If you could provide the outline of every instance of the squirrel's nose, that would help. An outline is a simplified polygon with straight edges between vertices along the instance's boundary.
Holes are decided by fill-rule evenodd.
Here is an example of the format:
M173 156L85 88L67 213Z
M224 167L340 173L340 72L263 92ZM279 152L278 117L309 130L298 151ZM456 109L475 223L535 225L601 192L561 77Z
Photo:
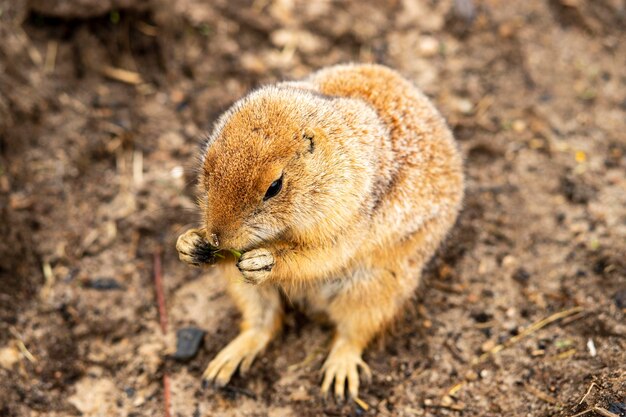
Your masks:
M208 237L209 243L210 243L215 247L219 247L219 241L218 234L214 233L210 233Z

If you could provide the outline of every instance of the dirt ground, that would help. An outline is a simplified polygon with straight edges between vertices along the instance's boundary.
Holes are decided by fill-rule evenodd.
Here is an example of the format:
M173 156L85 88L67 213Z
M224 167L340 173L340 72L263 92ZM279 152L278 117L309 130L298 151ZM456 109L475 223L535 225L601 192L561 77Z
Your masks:
M626 0L463 0L310 1L298 0L184 0L32 1L0 0L0 364L0 416L164 416L164 374L170 378L171 416L308 416L331 415L432 416L570 416L596 406L618 415L626 390ZM366 350L365 357L375 376L360 392L368 412L353 403L337 404L319 397L320 369L332 332L296 312L289 313L284 331L244 378L237 376L227 390L201 389L200 376L207 363L237 332L238 316L217 274L188 268L178 261L174 246L177 235L199 219L193 200L194 168L201 140L220 111L251 88L278 79L297 79L320 67L347 61L378 62L398 69L427 93L448 120L466 158L467 192L464 210L453 232L424 275L423 283L397 325ZM206 331L202 348L194 359L181 363L170 358L177 330L190 324ZM162 259L165 300L169 322L166 337L161 332L153 279L155 257Z

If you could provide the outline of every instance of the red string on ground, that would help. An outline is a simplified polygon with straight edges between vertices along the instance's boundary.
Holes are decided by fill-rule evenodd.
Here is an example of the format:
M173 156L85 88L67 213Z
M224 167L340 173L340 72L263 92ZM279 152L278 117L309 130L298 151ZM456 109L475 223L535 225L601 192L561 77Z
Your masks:
M165 305L165 299L162 280L162 262L161 258L162 254L162 249L160 246L155 249L154 256L154 266L153 270L154 274L154 282L158 309L160 326L164 336L166 334L168 321L167 312ZM165 417L170 417L170 408L171 400L169 375L166 372L163 376L164 414Z
M164 416L166 417L170 417L170 407L171 403L170 394L170 381L169 376L166 372L163 376L164 398L164 407L165 411Z
M165 306L165 298L163 289L162 278L162 266L161 257L162 251L161 247L157 247L154 254L154 281L156 292L157 301L159 316L160 324L162 332L165 335L167 331L167 326L168 322L167 313Z

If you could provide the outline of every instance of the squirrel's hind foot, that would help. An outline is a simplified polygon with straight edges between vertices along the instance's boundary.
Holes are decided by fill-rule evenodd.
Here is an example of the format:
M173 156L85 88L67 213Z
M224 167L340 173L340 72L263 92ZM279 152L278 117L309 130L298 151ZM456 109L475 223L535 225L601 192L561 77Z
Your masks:
M264 349L271 339L271 334L261 331L253 329L249 329L242 332L224 348L217 355L209 364L203 374L203 386L207 383L219 386L226 386L235 372L239 368L240 374L244 375L249 369L257 355Z
M369 367L361 358L361 350L354 346L347 344L335 343L331 351L322 368L324 374L321 391L324 396L326 396L334 384L334 396L337 401L343 401L345 397L344 392L347 384L349 396L353 399L358 399L359 379L359 368L365 380L368 384L371 380L371 371Z

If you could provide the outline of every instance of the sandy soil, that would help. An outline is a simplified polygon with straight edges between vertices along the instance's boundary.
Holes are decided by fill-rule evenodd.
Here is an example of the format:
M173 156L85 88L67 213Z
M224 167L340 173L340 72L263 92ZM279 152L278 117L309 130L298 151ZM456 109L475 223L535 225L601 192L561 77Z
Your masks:
M0 327L0 416L164 416L164 374L171 380L171 416L307 416L332 415L433 416L570 416L594 406L613 410L626 400L626 4L624 0L451 1L382 1L191 0L167 1L110 0L88 8L89 0L73 0L75 7L52 2L1 0L0 5ZM319 394L319 371L332 331L292 311L282 335L255 364L247 378L237 376L227 390L202 389L198 380L208 361L236 334L238 316L215 273L189 269L179 262L173 246L176 236L199 219L193 203L194 167L201 139L219 112L252 87L279 79L295 79L326 65L346 61L380 62L398 69L430 95L449 122L466 157L467 197L459 223L427 271L413 302L391 331L369 347L364 357L374 372L373 382L361 391L369 409L323 401ZM168 357L175 345L175 331L191 324L207 332L197 357L183 364ZM168 322L167 336L161 334L153 281L154 256L162 257Z

